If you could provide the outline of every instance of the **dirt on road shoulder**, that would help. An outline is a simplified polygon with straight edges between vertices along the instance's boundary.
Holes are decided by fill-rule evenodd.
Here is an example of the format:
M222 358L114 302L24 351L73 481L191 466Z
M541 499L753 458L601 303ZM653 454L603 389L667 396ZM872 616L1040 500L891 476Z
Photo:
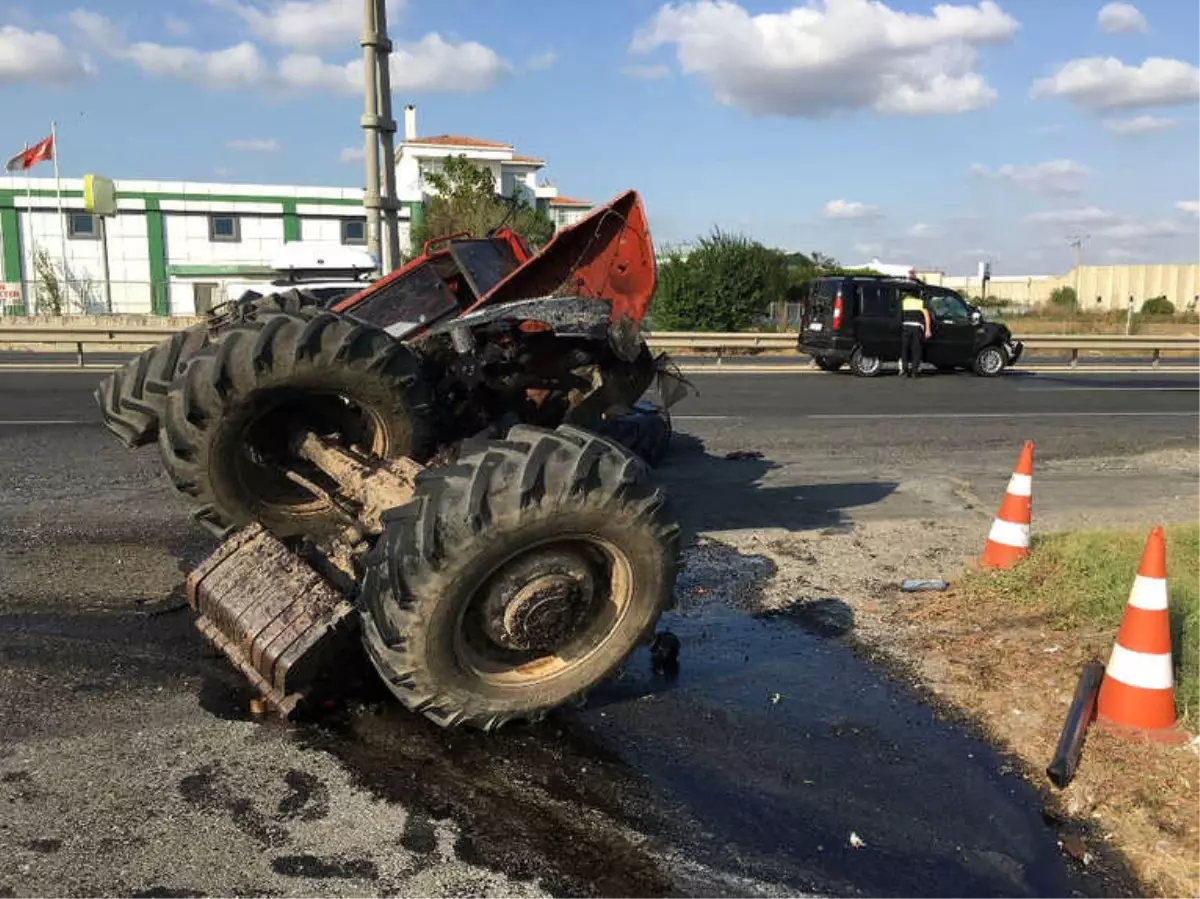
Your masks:
M1200 800L1196 740L1173 746L1132 744L1091 728L1079 772L1067 790L1056 791L1043 773L1054 752L1082 663L1096 656L1106 661L1115 635L1115 626L1067 621L1043 607L981 602L979 593L957 588L978 555L988 528L985 521L961 517L911 521L863 521L821 531L755 530L709 532L708 537L774 563L774 574L737 602L754 610L783 609L833 596L854 610L852 639L869 654L914 676L921 686L983 728L994 744L1024 761L1024 774L1045 796L1047 819L1065 824L1062 850L1082 864L1095 864L1119 850L1151 895L1200 895L1200 829L1196 826ZM904 578L945 578L953 583L945 593L903 593L898 586ZM1161 509L1123 510L1122 518L1134 529L1155 521ZM1078 523L1068 514L1054 525L1088 523L1092 516L1084 513Z

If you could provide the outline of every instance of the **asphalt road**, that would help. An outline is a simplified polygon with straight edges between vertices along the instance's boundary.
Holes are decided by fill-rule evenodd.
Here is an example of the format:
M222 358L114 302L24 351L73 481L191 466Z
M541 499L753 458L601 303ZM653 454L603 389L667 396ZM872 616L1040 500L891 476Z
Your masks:
M706 595L667 619L685 645L677 678L654 676L644 655L635 656L623 678L598 690L586 708L565 710L545 726L488 737L441 731L399 710L365 679L322 721L289 727L247 720L248 688L198 637L182 599L182 578L213 548L161 477L153 449L127 453L96 422L90 395L99 373L0 372L0 800L0 895L372 895L384 893L526 895L1123 895L1132 889L1118 863L1080 869L1062 856L1035 793L1010 764L964 727L932 711L904 684L856 655L853 643L801 619L750 617L724 600L771 576L764 559L712 544L690 549L679 593ZM1039 494L1039 504L1098 493L1095 481L1071 481L1073 468L1127 452L1195 447L1198 420L1196 376L1013 376L992 381L942 375L913 383L845 376L697 375L698 394L677 407L678 453L662 470L691 533L733 528L827 528L872 515L928 517L953 473L990 492L1003 483L1024 436L1038 440L1039 465L1058 466L1067 485ZM1194 501L1177 475L1139 479L1139 493ZM755 450L763 459L724 460L733 450ZM1113 492L1102 490L1096 504L1111 509Z

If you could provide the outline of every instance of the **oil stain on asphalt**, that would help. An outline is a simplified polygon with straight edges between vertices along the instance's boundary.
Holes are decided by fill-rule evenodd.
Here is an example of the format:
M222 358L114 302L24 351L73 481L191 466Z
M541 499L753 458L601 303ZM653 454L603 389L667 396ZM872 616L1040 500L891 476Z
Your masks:
M973 896L1134 895L1135 887L1118 864L1083 870L1059 854L1056 831L1043 819L1037 793L990 747L918 700L904 684L888 679L836 638L853 626L848 608L829 597L758 618L712 602L663 619L683 646L678 672L663 675L642 649L621 676L595 690L585 708L565 710L538 727L516 727L488 737L468 732L445 732L379 698L296 733L307 746L337 755L361 786L405 808L411 818L400 843L413 851L433 850L432 820L451 819L461 833L454 850L461 860L521 879L535 878L554 895L672 895L785 894Z

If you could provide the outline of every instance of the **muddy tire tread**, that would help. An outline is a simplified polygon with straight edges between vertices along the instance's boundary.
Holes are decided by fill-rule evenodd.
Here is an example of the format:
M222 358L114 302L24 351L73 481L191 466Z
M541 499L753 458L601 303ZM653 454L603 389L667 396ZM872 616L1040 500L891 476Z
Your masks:
M391 446L389 455L408 455L422 461L432 450L432 434L428 425L431 397L421 376L418 358L384 332L331 313L321 313L315 319L303 314L277 313L254 316L229 329L221 338L194 355L170 392L159 435L159 447L166 472L177 489L191 499L194 517L221 538L255 520L247 506L238 504L210 457L218 428L237 426L228 421L256 390L294 383L301 391L316 383L335 385L337 378L349 378L373 385L385 399L389 410L408 427L405 445ZM262 523L280 537L295 536L286 526ZM337 355L347 345L354 350ZM384 357L387 364L376 365Z
M618 444L583 428L565 425L553 431L519 424L503 441L496 441L450 468L425 470L417 479L413 501L385 514L385 530L366 560L366 573L358 599L367 654L391 692L406 707L445 727L466 726L488 732L513 720L537 721L553 707L584 696L589 688L619 668L639 643L648 641L663 610L670 608L679 548L679 527L670 519L665 493L650 482L645 464ZM549 519L565 521L574 513L611 516L636 535L635 541L650 541L660 553L661 581L653 596L633 597L646 621L628 647L555 703L518 708L492 702L458 684L441 680L428 663L426 649L432 610L455 588L455 577L469 578L466 573L474 556L524 527Z
M301 289L294 289L237 304L237 315L215 325L205 321L178 332L155 346L143 352L103 380L93 393L104 426L129 448L138 448L155 442L166 405L168 393L183 364L238 321L255 316L283 312L299 315L309 315L319 306L318 298Z

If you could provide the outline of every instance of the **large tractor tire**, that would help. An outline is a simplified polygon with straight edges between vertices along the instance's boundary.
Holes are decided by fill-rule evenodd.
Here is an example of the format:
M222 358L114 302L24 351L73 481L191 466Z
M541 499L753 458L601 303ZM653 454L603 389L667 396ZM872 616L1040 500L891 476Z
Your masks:
M156 441L171 384L188 360L233 325L261 314L285 312L298 315L313 315L319 308L319 299L304 290L293 289L285 292L227 304L228 310L179 332L154 347L145 351L102 381L93 394L100 411L103 424L130 449L144 446Z
M599 434L621 445L653 467L661 464L668 452L672 435L671 421L666 411L646 401L640 401L635 404L632 412L601 420L594 430Z
M257 316L230 327L219 339L194 355L170 391L158 441L166 469L177 488L191 498L194 516L220 537L255 521L278 537L320 536L346 523L329 497L297 482L296 475L318 487L331 488L322 472L294 458L292 442L306 431L339 435L342 443L383 458L409 456L421 462L432 450L428 421L430 396L414 353L381 330L324 311L312 316L287 313Z
M401 704L445 727L463 725L490 731L512 720L537 721L550 710L579 697L621 665L638 644L650 641L661 613L672 604L680 531L668 516L665 494L649 483L646 465L619 446L584 429L564 425L553 431L520 424L503 441L493 442L447 469L428 469L418 477L413 501L385 515L385 531L369 556L359 602L364 643L371 661Z

